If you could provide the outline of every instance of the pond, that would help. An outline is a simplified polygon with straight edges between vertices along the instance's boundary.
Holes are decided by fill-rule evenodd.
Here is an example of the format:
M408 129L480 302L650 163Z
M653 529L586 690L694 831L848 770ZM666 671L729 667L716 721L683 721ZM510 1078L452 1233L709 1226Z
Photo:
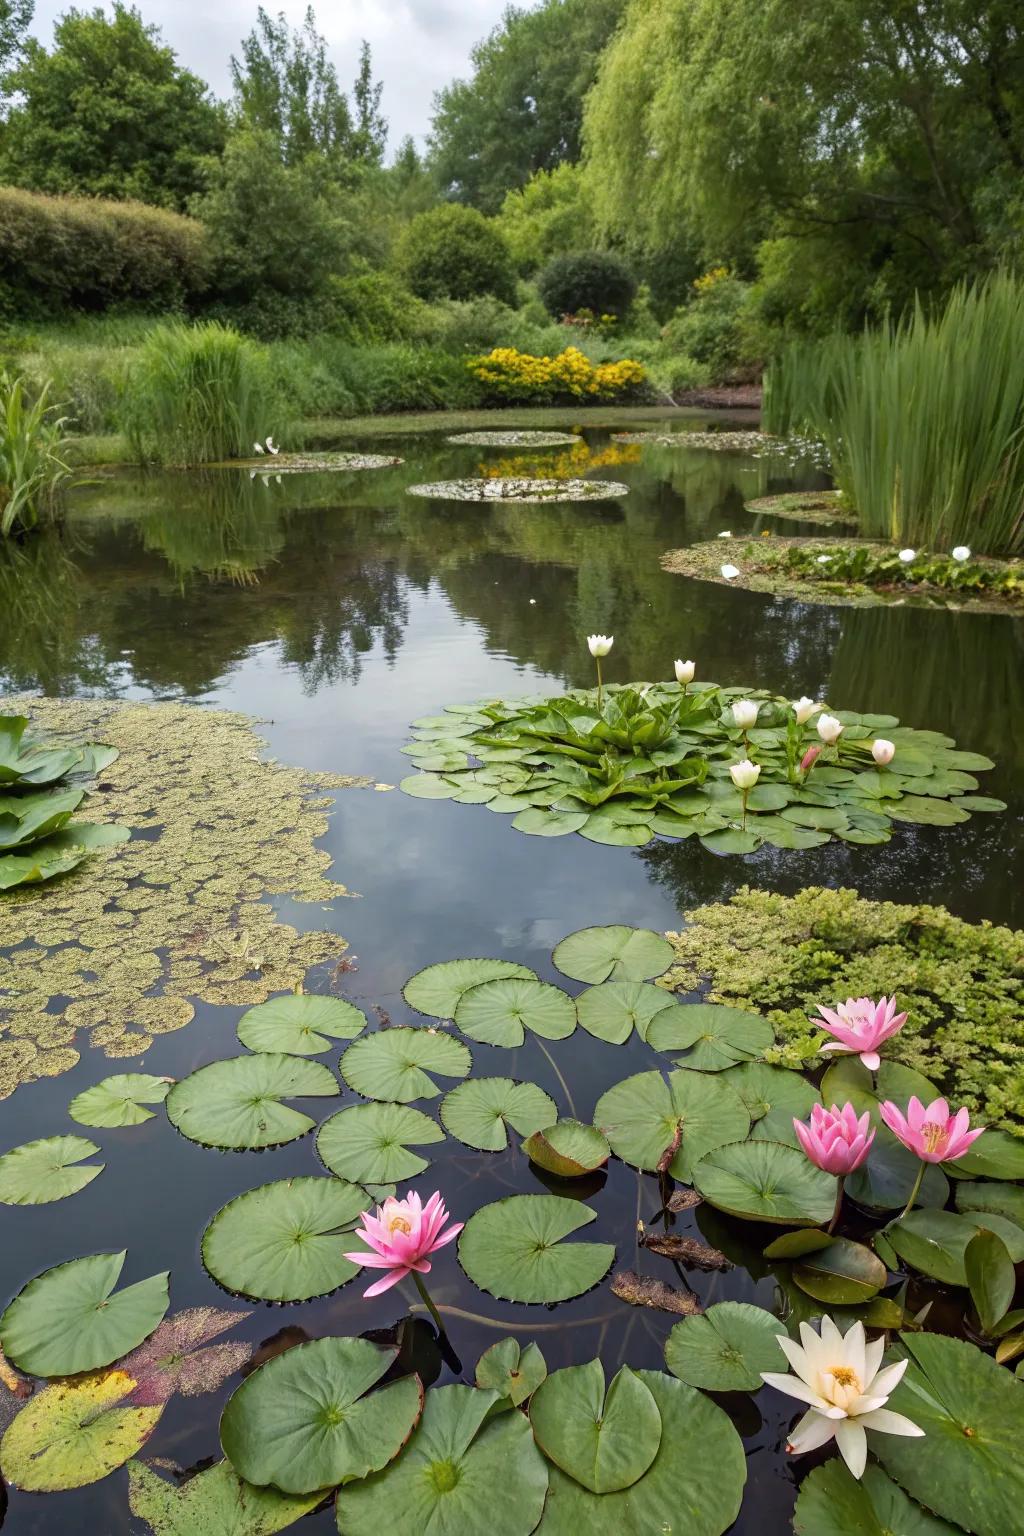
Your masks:
M398 793L338 793L322 845L351 893L314 907L274 897L285 922L335 932L349 942L342 974L325 962L307 978L308 991L334 990L383 1023L424 1023L402 999L404 981L425 965L460 956L500 956L578 992L551 964L554 945L573 930L607 923L676 930L681 913L750 885L790 894L809 884L852 886L871 899L945 904L959 917L1022 926L1020 879L1024 686L1022 625L1003 615L814 606L671 576L658 563L666 549L772 526L743 510L746 499L827 484L812 463L612 441L631 421L590 426L564 411L555 426L581 432L585 446L494 450L445 442L445 427L338 444L402 457L400 466L340 474L102 474L77 492L66 537L34 556L0 609L0 686L4 692L190 702L256 716L273 755L285 763L395 784L408 773L409 722L454 702L591 685L594 676L584 637L594 630L616 637L604 674L611 681L671 679L674 657L695 658L700 678L819 698L846 709L889 712L996 759L984 792L1007 800L1009 811L953 827L905 826L882 848L832 843L802 852L764 849L746 858L715 857L693 840L631 849L521 834L485 807L417 800ZM236 1306L204 1272L198 1246L209 1219L230 1198L269 1180L321 1172L311 1136L266 1153L215 1153L183 1138L159 1115L139 1127L98 1132L106 1171L71 1200L3 1212L0 1293L6 1302L32 1275L77 1254L128 1249L124 1283L169 1269L173 1312L192 1305ZM507 1335L539 1343L550 1370L600 1354L609 1377L621 1363L658 1370L672 1316L619 1302L604 1284L555 1308L502 1303L472 1286L458 1268L454 1245L436 1255L430 1292L447 1313L451 1343L470 1382L480 1352ZM188 1027L157 1037L142 1058L113 1063L87 1047L73 1071L23 1086L2 1105L3 1150L39 1136L81 1132L66 1114L71 1097L113 1070L178 1077L235 1052L240 1008L199 1003ZM506 1075L538 1083L565 1113L589 1121L599 1095L622 1077L654 1065L641 1041L614 1047L579 1031L567 1040L528 1040L514 1051L473 1043L474 1075ZM768 1392L720 1397L744 1439L752 1481L735 1532L787 1531L802 1465L783 1455L790 1400ZM393 1329L416 1296L404 1287L364 1301L360 1279L322 1300L275 1309L256 1304L237 1332L271 1353L295 1339ZM570 1192L598 1213L585 1237L616 1244L618 1265L679 1284L672 1264L637 1247L637 1220L650 1224L660 1209L657 1181L615 1160ZM505 1154L477 1154L451 1139L436 1147L417 1188L442 1190L456 1221L492 1199L548 1189L514 1141ZM134 1531L123 1470L85 1489L41 1497L12 1490L5 1528L16 1535ZM405 487L483 474L543 475L614 479L630 488L618 501L490 504L410 498ZM173 1398L142 1453L190 1468L216 1458L225 1387L207 1396ZM749 1266L688 1278L705 1303L730 1297L772 1307L775 1281L751 1247ZM461 1379L420 1326L417 1361L426 1382ZM722 1222L706 1209L681 1217L679 1228L722 1243ZM302 1520L310 1536L336 1529L328 1508ZM676 416L672 428L720 425ZM357 1097L346 1088L331 1113Z

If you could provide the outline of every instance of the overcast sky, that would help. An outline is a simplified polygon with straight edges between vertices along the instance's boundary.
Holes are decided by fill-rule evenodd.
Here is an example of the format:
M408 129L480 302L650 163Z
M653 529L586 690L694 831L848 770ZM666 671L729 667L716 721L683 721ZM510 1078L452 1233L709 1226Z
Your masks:
M348 88L356 71L360 40L365 37L371 45L376 75L384 81L383 105L390 124L389 147L393 150L407 132L421 137L428 128L433 93L454 78L467 73L471 46L497 23L509 0L320 0L315 5L318 22L344 86ZM181 62L208 82L217 95L229 93L229 59L255 20L258 0L135 0L145 20L158 26ZM49 46L55 19L70 7L71 0L37 0L33 32ZM308 0L268 0L269 11L283 10L293 23L301 22ZM77 0L78 9L90 9L97 0ZM517 0L529 8L536 0Z

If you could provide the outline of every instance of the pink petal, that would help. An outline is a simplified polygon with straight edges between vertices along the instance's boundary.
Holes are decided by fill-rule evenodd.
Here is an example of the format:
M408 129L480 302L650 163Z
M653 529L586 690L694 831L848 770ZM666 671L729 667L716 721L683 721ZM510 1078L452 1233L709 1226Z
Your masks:
M449 1229L436 1239L430 1251L434 1251L452 1241L463 1229L464 1223L455 1223Z
M381 1294L395 1285L405 1278L408 1273L407 1269L393 1269L392 1271L370 1286L363 1294L365 1299Z
M868 1070L875 1071L880 1067L881 1061L881 1056L874 1050L860 1053L860 1059L863 1064Z

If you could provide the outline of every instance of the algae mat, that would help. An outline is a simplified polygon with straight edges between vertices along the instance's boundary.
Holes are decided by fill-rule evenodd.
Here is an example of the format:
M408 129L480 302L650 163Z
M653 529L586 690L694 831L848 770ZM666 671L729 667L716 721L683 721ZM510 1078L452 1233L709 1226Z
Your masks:
M314 844L327 828L325 789L375 786L371 780L315 773L265 760L250 717L175 703L145 704L14 696L3 707L30 714L34 732L55 741L107 741L121 751L87 800L90 820L120 823L132 829L132 841L92 857L70 875L47 884L20 888L0 901L0 1099L24 1082L57 1075L75 1066L85 1044L115 1059L139 1056L157 1036L188 1024L195 1001L249 1006L300 982L309 967L338 957L347 945L336 933L300 932L277 919L264 896L288 893L297 900L323 903L350 892L326 876L331 857Z

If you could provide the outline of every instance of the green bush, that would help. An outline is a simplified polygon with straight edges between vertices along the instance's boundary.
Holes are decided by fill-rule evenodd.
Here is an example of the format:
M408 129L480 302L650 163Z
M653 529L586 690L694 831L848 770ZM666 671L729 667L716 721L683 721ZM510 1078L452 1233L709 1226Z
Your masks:
M559 256L550 262L538 279L539 290L548 312L556 319L586 310L597 316L608 314L620 319L627 313L636 292L636 280L628 266L618 257L608 252L578 252Z
M413 293L426 300L449 299L465 300L489 294L511 305L515 300L515 275L509 251L496 225L474 209L455 204L443 204L418 215L407 225L397 245L395 256L397 267Z
M291 403L273 390L267 349L214 321L192 327L178 322L155 327L138 353L122 408L121 423L139 460L182 465L192 465L251 455L253 442L270 434L287 439Z
M755 360L751 358L746 344L745 311L748 295L748 286L723 268L718 267L693 283L694 295L688 304L678 309L662 332L663 341L671 351L686 354L705 366L713 382L723 381L750 367Z
M481 403L482 393L460 356L431 346L400 343L386 346L353 348L335 356L332 371L336 388L343 388L351 398L356 413L367 414L438 409L468 409Z
M5 186L0 189L0 284L11 291L21 312L52 315L55 310L101 311L112 305L135 304L174 309L204 291L209 277L209 253L205 231L196 221L171 212L136 203L72 197L52 197Z
M331 329L354 343L379 344L413 339L423 334L429 323L429 309L393 273L368 269L330 280L328 292L329 313L328 318Z

